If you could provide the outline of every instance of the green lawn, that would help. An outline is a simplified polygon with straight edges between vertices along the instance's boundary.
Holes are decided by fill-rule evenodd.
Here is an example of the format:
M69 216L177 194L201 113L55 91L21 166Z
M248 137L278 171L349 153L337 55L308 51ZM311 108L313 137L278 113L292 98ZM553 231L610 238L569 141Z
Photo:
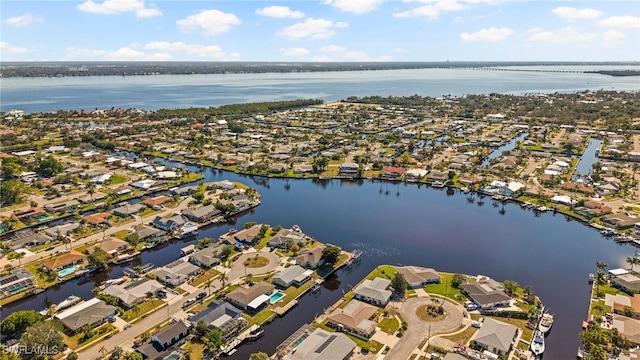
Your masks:
M461 290L456 289L451 286L451 279L453 278L453 274L447 273L440 273L441 278L440 283L436 284L429 284L424 288L427 293L435 294L445 296L449 299L457 303L463 302L465 298L460 291Z
M400 325L397 319L396 319L392 317L388 317L381 320L378 326L379 326L381 330L389 334L394 334L398 329Z
M77 334L70 337L64 335L63 341L70 349L74 350L83 345L86 345L110 332L114 331L115 327L113 325L106 323L93 330L93 336L87 339L83 338L84 334L81 332Z
M112 176L107 182L108 185L114 185L124 183L128 181L130 179L126 177L118 174L113 174Z
M474 327L470 327L468 328L462 332L454 335L447 336L443 336L444 339L447 339L455 343L466 344L476 332L478 330Z
M126 311L124 313L121 317L124 320L128 322L138 317L139 318L148 313L153 311L164 303L163 301L155 299L149 300L138 305L139 309L137 313L133 310L133 308Z
M125 240L126 242L126 238L129 233L129 230L122 230L120 231L115 233L110 236L112 236L122 240Z
M192 281L191 285L197 287L204 283L209 279L215 278L219 273L219 272L213 269L209 269L208 271L196 278ZM212 289L213 291L213 287L212 285Z
M264 238L263 238L253 247L258 250L259 250L265 247L268 243L272 236L271 233L272 230L270 226L266 233Z

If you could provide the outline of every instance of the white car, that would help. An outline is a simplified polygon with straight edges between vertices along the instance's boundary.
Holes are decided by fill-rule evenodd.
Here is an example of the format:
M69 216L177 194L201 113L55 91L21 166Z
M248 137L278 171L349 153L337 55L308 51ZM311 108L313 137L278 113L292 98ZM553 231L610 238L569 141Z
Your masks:
M474 327L477 328L481 328L482 326L482 322L476 321L474 321L470 324Z

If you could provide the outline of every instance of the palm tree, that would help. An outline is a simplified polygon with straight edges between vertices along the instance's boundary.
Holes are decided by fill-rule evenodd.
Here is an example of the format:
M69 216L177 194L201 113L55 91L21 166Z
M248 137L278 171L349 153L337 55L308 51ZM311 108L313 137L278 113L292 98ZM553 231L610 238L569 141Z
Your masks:
M226 285L226 281L228 281L228 277L226 273L222 273L221 275L222 287L224 288Z
M108 351L106 347L104 345L100 347L99 351L102 355L104 357Z
M96 189L96 184L90 181L87 187L87 192L90 196L91 201L94 193L95 193Z
M151 337L151 336L150 332L146 331L141 334L141 339L143 343L149 341L149 340Z
M213 281L214 280L210 278L206 280L205 285L205 286L208 290L209 297L211 294L211 286Z
M632 257L628 257L627 256L626 261L631 267L631 271L633 271L633 266L637 264L638 264L639 259L637 257L633 256Z
M14 251L7 254L7 259L11 260L18 259L19 263L19 266L21 266L21 260L24 256L24 253Z
M600 297L600 286L606 284L606 277L605 272L599 269L597 273L596 274L595 280L596 288L596 296Z
M138 317L138 315L140 311L140 306L137 304L135 304L132 308L132 310L136 317Z
M602 261L596 261L596 263L595 263L597 268L603 271L604 271L604 267L605 268L609 265Z

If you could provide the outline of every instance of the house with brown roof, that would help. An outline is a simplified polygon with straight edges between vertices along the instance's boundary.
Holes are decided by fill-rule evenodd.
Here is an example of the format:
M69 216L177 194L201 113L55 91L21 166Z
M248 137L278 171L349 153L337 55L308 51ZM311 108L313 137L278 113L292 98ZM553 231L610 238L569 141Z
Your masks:
M258 240L258 236L261 230L262 224L256 224L250 228L241 230L235 233L233 237L235 241L241 242L247 244L252 244Z
M151 208L155 209L167 202L171 201L173 199L172 198L165 195L161 195L152 198L148 198L142 201L143 204Z
M614 313L626 316L628 313L632 317L636 319L640 319L640 295L636 294L632 296L626 296L623 298L629 302L625 303L618 302L614 300L613 303L613 309Z
M309 269L315 269L323 264L324 261L322 257L322 252L325 247L323 246L320 246L309 249L306 249L301 251L299 255L295 258L296 264Z
M399 178L403 176L405 172L405 170L403 167L385 166L384 165L383 170L382 177L385 178L392 179Z
M498 283L492 280L486 281L473 283L469 283L461 285L464 293L480 308L484 310L492 309L496 307L509 305L511 299L500 287Z
M372 319L377 312L377 307L368 304L357 300L352 300L348 305L343 308L336 308L327 318L327 326L340 332L344 332L364 340L370 339L375 332L377 322Z
M427 268L414 266L405 266L403 267L397 267L397 272L403 275L408 284L412 288L420 288L428 284L434 284L440 282L440 274L435 270L431 268Z
M274 285L263 281L261 281L249 287L241 287L232 291L226 295L226 300L237 307L246 311L255 312L261 308L265 303L269 301L270 296L275 288Z
M105 212L100 212L102 213L97 213L85 216L84 217L84 218L87 223L95 226L104 225L110 226L108 219L110 215L109 214Z
M50 270L58 272L64 269L73 267L74 266L83 266L86 262L86 256L82 253L75 250L70 250L69 252L58 256L54 258L43 261L42 264L45 267Z
M114 237L109 237L99 242L93 249L99 248L103 250L112 257L120 253L129 249L129 243Z

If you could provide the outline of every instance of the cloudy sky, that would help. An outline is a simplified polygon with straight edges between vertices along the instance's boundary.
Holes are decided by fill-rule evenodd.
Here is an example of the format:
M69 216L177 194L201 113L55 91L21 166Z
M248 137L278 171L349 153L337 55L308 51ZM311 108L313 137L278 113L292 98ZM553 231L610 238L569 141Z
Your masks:
M53 1L1 0L0 61L118 60L217 61L232 60L255 61L500 61L621 61L640 60L640 6L636 0L575 1L471 0L347 0L251 1L233 0L211 1L115 0Z

